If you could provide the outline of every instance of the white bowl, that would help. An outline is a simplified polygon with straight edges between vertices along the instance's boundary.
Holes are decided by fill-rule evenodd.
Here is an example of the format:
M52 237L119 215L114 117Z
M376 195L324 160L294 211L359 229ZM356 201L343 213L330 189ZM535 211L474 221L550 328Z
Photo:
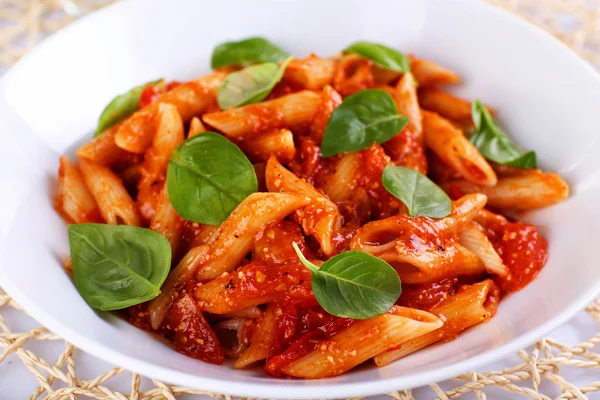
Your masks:
M40 323L93 355L142 374L174 383L218 392L255 397L321 398L368 395L421 385L459 374L522 348L561 323L594 298L600 287L600 271L596 252L600 235L600 187L599 183L600 151L597 116L600 103L600 80L590 67L562 44L532 26L479 1L441 0L320 0L194 1L127 0L76 22L35 49L0 81L0 130L3 140L0 149L0 284ZM435 60L459 72L466 82L456 90L461 95L480 98L497 108L500 121L524 148L537 150L542 167L559 172L571 184L572 196L562 204L528 215L527 219L541 226L550 243L550 260L534 283L502 302L495 318L448 343L434 346L379 370L371 364L336 378L317 381L279 380L266 376L260 369L245 371L207 364L186 357L111 314L93 312L80 297L60 263L69 252L65 224L51 208L59 157L91 137L99 113L112 96L140 83L161 77L183 80L208 73L211 50L218 42L262 34L300 57L314 51L321 55L332 55L356 39L374 40Z

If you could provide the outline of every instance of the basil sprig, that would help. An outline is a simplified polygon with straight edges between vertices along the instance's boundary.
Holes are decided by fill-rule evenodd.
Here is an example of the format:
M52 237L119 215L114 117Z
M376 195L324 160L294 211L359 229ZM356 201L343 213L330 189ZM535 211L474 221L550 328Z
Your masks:
M279 67L277 63L270 62L249 66L239 71L229 74L219 87L217 97L218 103L221 108L225 110L231 107L236 107L261 101L268 96L272 89L281 79L288 64L294 57L290 56Z
M531 169L537 167L536 153L533 151L524 152L514 143L498 125L482 103L478 100L474 100L472 104L472 118L475 126L475 130L470 140L483 156L492 161L502 164L515 167Z
M412 169L398 166L389 165L384 168L382 176L382 182L387 191L400 200L406 205L410 216L422 215L434 218L441 218L446 216L451 212L452 204L451 200L445 192L426 176Z
M312 272L312 289L318 302L325 311L336 316L357 319L368 319L387 312L396 302L402 291L400 279L397 272L383 260L361 251L352 250L341 253L330 259L318 267L306 259L297 245L293 243L294 248L302 264Z
M95 134L95 136L100 135L103 131L124 119L138 110L142 93L144 89L150 86L155 86L165 81L161 79L160 80L149 82L131 89L127 92L117 96L107 105L101 114Z
M188 220L210 225L220 225L238 205L248 196L258 190L257 178L253 166L245 155L236 145L217 133L205 132L200 135L193 136L182 143L171 155L167 170L166 182L168 195L172 205L179 215Z
M367 148L374 144L380 144L389 140L402 130L408 122L408 118L398 114L396 105L392 97L384 91L379 89L369 89L360 91L345 98L341 104L333 112L329 120L324 133L321 150L323 157L327 157L346 152L356 152Z
M238 41L226 42L219 45L214 49L211 62L212 69L230 65L240 65L244 66L258 62L273 62L277 63L286 59L289 55L285 52L264 38L258 37L254 37Z
M171 249L166 237L148 229L130 226L99 224L77 224L68 226L68 232L75 286L82 297L91 307L104 311L121 309L153 299L160 293L160 288L169 273L171 261Z
M410 62L407 56L396 50L381 44L363 41L359 41L352 44L345 49L343 53L355 53L362 57L373 60L375 64L383 68L399 72L410 72Z

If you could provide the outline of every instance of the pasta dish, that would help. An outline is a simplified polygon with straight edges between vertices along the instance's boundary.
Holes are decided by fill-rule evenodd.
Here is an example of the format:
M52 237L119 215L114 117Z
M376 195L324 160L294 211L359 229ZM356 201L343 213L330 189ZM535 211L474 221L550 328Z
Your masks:
M354 42L337 56L296 58L262 37L222 43L213 50L210 74L185 83L155 80L116 96L102 111L94 137L71 157L61 156L55 208L68 224L70 255L65 264L82 298L95 310L116 310L135 326L164 338L180 353L215 365L233 357L235 369L261 366L271 376L313 379L337 376L371 359L380 367L435 343L453 339L462 332L493 317L500 300L532 282L547 261L547 240L535 226L514 219L521 212L548 206L568 198L569 187L558 175L538 169L535 151L521 149L501 127L494 108L476 99L467 101L446 91L462 77L443 66L373 42Z

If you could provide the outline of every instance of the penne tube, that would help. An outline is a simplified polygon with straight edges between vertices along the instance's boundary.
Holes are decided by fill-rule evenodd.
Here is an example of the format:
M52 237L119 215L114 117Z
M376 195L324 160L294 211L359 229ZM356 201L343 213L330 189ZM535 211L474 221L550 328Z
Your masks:
M319 242L323 255L330 256L334 250L333 238L341 226L342 218L338 209L337 205L320 193L309 183L299 178L280 164L273 156L267 163L266 174L266 184L269 191L274 192L278 192L295 193L310 198L310 203L306 206L293 212L295 220L299 222L303 229L305 235L311 235Z
M468 181L484 186L494 186L497 182L497 176L489 164L476 148L463 134L460 130L452 125L452 123L435 113L427 111L423 111L423 129L425 138L428 148L432 151L445 163L460 173Z
M160 184L164 179L169 159L173 151L183 142L184 138L183 123L176 107L167 103L158 104L158 116L159 120L157 129L151 146L146 152L144 156L144 163L141 172L141 178L138 184L138 192L137 201L140 206L140 210L145 219L150 219L154 214L160 188Z
M159 233L166 237L171 247L173 258L178 254L179 242L181 234L181 219L169 201L167 189L165 184L160 191L155 214L151 217L149 228L154 231Z
M427 162L425 154L424 139L422 125L422 116L418 101L414 79L411 73L405 73L399 81L391 94L395 101L399 114L407 116L409 120L405 128L390 140L382 144L383 148L390 157L394 164L414 169L424 174L427 172Z
M206 127L204 125L198 117L193 117L190 123L188 134L188 138L192 137L203 132L207 131Z
M481 227L475 222L471 222L462 228L458 234L460 244L470 251L483 262L486 271L491 274L504 277L508 275L509 271L498 254Z
M240 146L247 155L251 161L256 162L267 161L270 157L274 157L282 163L288 163L294 159L296 152L293 135L289 129L280 129L260 134L254 136L248 140L240 142Z
M361 169L362 159L360 153L347 153L338 158L333 174L328 178L322 189L329 198L336 203L350 199L354 190L357 187L359 175Z
M311 274L309 270L298 262L275 265L265 264L261 262L255 262L242 267L235 271L221 274L219 277L199 286L194 290L193 295L202 310L215 314L230 313L243 310L261 304L277 301L289 293L291 287L310 282Z
M445 118L456 121L469 120L471 119L471 102L455 96L447 92L441 90L435 87L424 87L418 91L420 106L424 109L438 114Z
M372 88L375 86L374 65L372 60L365 59L355 54L347 54L340 57L336 65L333 80L333 86L343 97L348 96L364 89Z
M133 114L119 124L115 136L115 142L118 147L133 153L143 153L151 144L156 130L158 113L161 104L166 103L173 105L176 109L184 122L189 121L192 117L206 112L216 101L216 92L218 87L232 69L222 69L204 77L182 84L163 94L154 102Z
M301 85L306 89L313 90L317 90L332 83L336 61L333 59L321 58L313 54L308 57L301 59L295 59L289 62L284 73L284 78L290 81L295 82Z
M465 195L452 202L452 208L450 214L443 218L435 220L435 223L439 229L443 231L447 234L453 234L458 232L467 226L478 214L485 206L487 202L486 196L478 193Z
M119 177L109 169L84 158L80 158L78 164L83 177L84 182L94 198L98 206L103 219L110 225L124 224L134 226L142 226L142 220L135 203L128 193Z
M461 81L461 77L454 72L432 61L411 57L411 71L419 84L419 87L424 87L448 84L455 84Z
M490 319L495 315L500 298L499 290L492 280L488 280L471 285L463 286L456 294L451 296L429 311L433 314L439 316L444 322L443 326L406 342L397 349L385 351L374 357L375 364L380 367L388 364L440 340L450 340L454 338L461 332L473 326Z
M103 222L99 209L94 198L87 188L77 167L65 156L60 158L58 185L58 192L54 203L56 209L67 223Z
M484 266L481 260L470 251L452 239L453 235L462 227L470 221L485 204L485 196L465 196L453 203L453 208L450 216L437 220L420 216L412 218L405 215L401 215L371 222L358 229L350 244L351 249L360 250L380 258L391 264L397 271L402 281L409 284L419 284L439 281L443 278L478 274L484 271Z
M342 96L334 89L330 85L326 85L321 92L321 102L315 114L310 126L309 135L318 145L322 142L323 136L332 113L342 102Z
M434 315L424 311L395 306L389 312L367 320L360 320L355 322L350 326L332 337L317 344L315 349L306 355L289 363L282 368L282 372L286 375L299 378L316 379L337 376L351 369L369 359L387 350L404 344L440 328L443 324L442 320Z
M462 193L482 193L486 195L488 199L488 206L493 209L502 210L523 211L541 208L557 203L566 199L569 195L569 187L565 181L556 174L534 171L529 174L499 179L497 185L493 187L483 187L467 181L455 181L446 183L440 186L447 191L453 189L460 191Z
M264 314L259 320L254 333L252 336L250 345L240 356L236 361L234 365L235 368L245 368L259 361L267 359L275 340L277 316L277 311L281 312L278 306L270 302Z
M85 158L97 164L109 167L115 165L118 161L128 158L128 152L118 147L115 142L115 135L119 125L119 123L109 128L76 151L77 157Z
M233 270L252 248L256 234L271 222L282 219L297 209L307 205L310 201L309 197L288 193L254 193L246 198L221 225L213 240L209 245L209 249L203 259L196 264L196 279L201 282L213 279Z
M179 295L180 288L193 279L196 265L204 258L208 249L207 245L202 245L193 248L182 258L178 264L169 274L167 278L161 287L161 292L157 297L150 301L148 308L150 318L151 326L154 330L158 330L161 326L172 304Z
M204 114L202 118L204 123L231 137L245 136L280 128L287 128L293 130L308 124L313 118L320 104L320 98L318 94L311 91L306 90L291 94L257 104L252 104L224 111Z

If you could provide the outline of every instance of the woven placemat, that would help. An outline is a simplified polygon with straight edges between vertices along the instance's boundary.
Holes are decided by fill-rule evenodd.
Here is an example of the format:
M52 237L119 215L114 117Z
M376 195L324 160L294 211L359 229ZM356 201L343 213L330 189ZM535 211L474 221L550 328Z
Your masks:
M21 332L11 330L2 313L9 308L21 309L6 293L0 291L0 366L13 353L35 377L40 384L31 395L30 400L41 398L51 400L85 398L120 400L172 400L183 394L194 394L226 399L231 397L167 384L152 379L154 387L143 392L140 388L141 377L116 367L90 380L78 377L74 355L79 350L43 327ZM504 370L481 373L473 372L456 377L454 388L444 390L437 384L431 384L431 397L438 399L456 398L468 393L474 393L478 399L486 399L486 389L497 388L534 399L551 399L539 390L542 383L546 388L545 392L558 391L560 399L587 399L586 393L600 391L600 379L580 387L569 382L561 373L563 368L591 369L598 372L593 376L600 377L600 298L585 310L598 324L598 333L585 342L570 347L551 338L542 339L528 351L517 352L521 362ZM0 65L7 66L15 62L44 36L62 27L81 15L110 2L101 0L0 0ZM600 0L488 0L493 4L517 14L552 33L600 69ZM55 361L48 361L25 347L31 341L64 341L64 349ZM127 393L115 391L117 376L124 374L131 376L131 390ZM387 394L393 399L404 400L414 399L411 389Z

